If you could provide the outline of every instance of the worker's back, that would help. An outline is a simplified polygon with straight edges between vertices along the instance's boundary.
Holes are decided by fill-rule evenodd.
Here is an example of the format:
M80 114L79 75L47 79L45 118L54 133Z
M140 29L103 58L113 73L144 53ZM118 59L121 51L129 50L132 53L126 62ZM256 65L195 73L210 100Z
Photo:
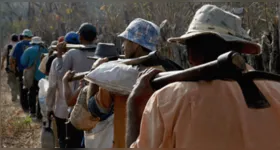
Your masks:
M89 71L91 68L94 62L94 60L88 59L87 56L94 56L94 54L95 50L85 50L71 49L64 55L68 55L68 58L66 59L71 59L71 61L67 61L67 62L71 62L70 66L71 66L70 70L77 72L82 72ZM77 89L79 85L79 83L80 82L76 81L74 83L74 89Z
M280 83L269 81L255 81L257 86L269 102L271 107L263 109L256 109L248 108L241 89L238 83L234 81L229 81L216 80L208 82L204 81L196 82L179 82L171 84L156 92L147 104L143 115L140 134L135 146L140 148L149 147L162 147L166 148L173 147L178 148L201 149L230 149L234 150L251 148L256 149L280 148L280 142L279 144L280 134Z

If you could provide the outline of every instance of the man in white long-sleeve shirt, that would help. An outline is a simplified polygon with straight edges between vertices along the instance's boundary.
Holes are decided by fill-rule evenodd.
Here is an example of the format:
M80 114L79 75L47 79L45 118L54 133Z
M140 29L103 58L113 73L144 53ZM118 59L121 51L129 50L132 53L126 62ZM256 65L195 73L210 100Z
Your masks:
M87 56L93 56L95 51L95 48L89 49L70 49L68 52L66 48L66 43L60 43L57 47L58 51L57 56L57 63L54 67L58 75L62 78L68 70L79 72L82 72L90 70L92 65L94 61L87 58ZM91 24L87 23L83 23L80 27L78 31L80 44L86 45L90 47L96 47L96 46L94 42L96 39L96 28ZM82 148L84 147L82 143L83 138L84 136L84 132L80 130L78 130L70 123L67 127L67 135L69 139L66 148ZM76 102L71 100L73 99L67 99L69 98L65 97L66 102L69 107L73 107L75 103ZM78 89L79 85L79 81L75 81L77 82L73 82L73 85L71 90L74 91ZM63 89L63 92L65 96L65 93L70 92L67 90ZM66 52L64 55L62 53Z

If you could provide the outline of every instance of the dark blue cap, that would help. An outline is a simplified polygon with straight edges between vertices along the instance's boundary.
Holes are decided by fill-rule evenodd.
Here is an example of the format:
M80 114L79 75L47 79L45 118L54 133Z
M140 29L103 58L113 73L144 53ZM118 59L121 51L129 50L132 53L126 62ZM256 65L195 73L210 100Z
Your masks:
M65 37L65 39L64 39L66 43L73 44L80 44L79 40L79 36L76 32L72 31L70 32L68 32Z

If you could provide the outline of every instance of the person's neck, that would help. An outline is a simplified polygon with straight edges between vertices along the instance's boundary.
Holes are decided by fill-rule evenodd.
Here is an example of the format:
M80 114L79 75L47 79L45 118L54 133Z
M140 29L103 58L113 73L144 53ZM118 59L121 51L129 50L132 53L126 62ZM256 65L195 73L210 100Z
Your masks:
M93 45L94 44L93 40L92 42L84 41L82 42L81 43L81 44L86 45Z

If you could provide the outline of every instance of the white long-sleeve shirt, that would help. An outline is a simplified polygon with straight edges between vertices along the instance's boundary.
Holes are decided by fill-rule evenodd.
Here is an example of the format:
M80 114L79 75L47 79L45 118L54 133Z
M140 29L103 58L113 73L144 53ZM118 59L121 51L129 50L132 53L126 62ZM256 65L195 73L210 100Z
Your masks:
M49 75L49 89L48 89L46 102L47 106L47 111L54 111L55 116L62 119L67 119L68 117L68 106L64 97L63 89L62 78L63 77L59 76L55 69L55 67L58 63L58 59L56 58L55 58L52 63Z

